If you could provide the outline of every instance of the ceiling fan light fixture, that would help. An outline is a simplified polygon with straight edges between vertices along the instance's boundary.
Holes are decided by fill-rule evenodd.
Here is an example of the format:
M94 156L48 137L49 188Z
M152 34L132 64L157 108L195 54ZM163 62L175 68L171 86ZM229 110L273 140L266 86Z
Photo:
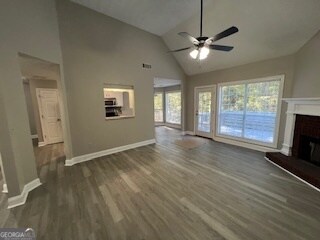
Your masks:
M192 59L197 60L201 60L206 59L210 51L211 50L215 50L220 51L227 52L231 51L234 47L231 46L219 45L213 43L215 42L222 39L234 34L238 32L239 30L237 27L233 26L219 33L212 37L203 36L202 34L203 16L203 0L201 0L200 9L201 7L200 22L200 36L196 38L186 32L179 32L178 34L183 37L189 40L193 45L193 46L178 49L169 51L170 52L174 53L183 51L188 50L192 48L196 48L194 50L189 53Z
M199 58L201 60L206 59L209 53L209 48L205 47L203 47L200 49L200 53Z
M195 49L194 50L190 52L190 56L194 59L196 59L197 58L199 54L199 50Z

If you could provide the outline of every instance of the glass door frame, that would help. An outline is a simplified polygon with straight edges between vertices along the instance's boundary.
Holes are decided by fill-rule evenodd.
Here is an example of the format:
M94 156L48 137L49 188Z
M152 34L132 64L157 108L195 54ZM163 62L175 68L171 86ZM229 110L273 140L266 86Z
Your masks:
M216 91L216 85L208 85L204 86L199 86L194 88L194 133L195 135L208 138L213 139L215 133L216 111L217 96ZM211 119L210 126L210 131L209 133L201 131L198 130L198 105L199 93L202 92L207 92L210 91L211 93L211 112L210 121Z

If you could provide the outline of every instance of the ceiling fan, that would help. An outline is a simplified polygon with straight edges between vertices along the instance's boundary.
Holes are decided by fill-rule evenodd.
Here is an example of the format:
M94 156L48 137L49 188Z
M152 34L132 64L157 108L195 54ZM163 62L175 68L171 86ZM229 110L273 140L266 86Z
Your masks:
M190 56L194 59L197 59L202 60L206 58L207 58L211 48L211 50L215 50L228 52L232 50L234 48L231 46L217 45L213 43L221 39L229 36L239 31L238 27L233 26L227 29L212 37L207 37L202 35L203 11L203 0L201 0L201 10L200 31L200 36L196 38L192 36L188 33L186 32L182 32L178 33L179 35L188 39L194 46L178 49L170 51L168 52L178 52L186 50L193 48L195 48L194 50L190 52Z

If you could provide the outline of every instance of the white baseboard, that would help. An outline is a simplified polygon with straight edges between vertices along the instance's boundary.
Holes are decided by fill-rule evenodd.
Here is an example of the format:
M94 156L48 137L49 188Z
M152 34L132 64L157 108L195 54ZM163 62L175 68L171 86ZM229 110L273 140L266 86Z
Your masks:
M275 166L279 168L292 176L296 178L307 185L316 190L320 192L320 189L304 180L296 175L285 169L279 165L270 160L269 158L265 157L266 160Z
M38 139L38 135L36 134L32 135L31 134L31 138L34 139Z
M12 208L25 204L25 203L27 199L27 195L28 197L29 192L41 185L40 179L38 178L34 180L25 185L21 194L13 197L10 197L8 200L8 209Z
M235 140L219 137L216 136L212 139L215 141L223 143L229 144L246 148L262 152L279 152L279 150L274 148L266 147L258 145Z
M291 154L291 147L285 144L282 145L281 153L287 156L290 156Z
M166 124L162 125L170 128L181 129L181 124L176 124L164 123Z
M191 131L184 131L183 130L182 135L190 135L194 136L195 134L195 132Z
M38 147L41 147L46 145L46 143L44 142L38 142Z
M8 193L8 190L6 182L5 184L4 182L3 187L2 193Z
M72 166L72 165L87 161L100 157L116 153L139 147L140 147L148 145L153 144L156 142L155 139L151 139L149 140L148 140L131 144L114 148L101 151L93 153L83 155L75 157L71 159L67 159L65 163L65 166Z

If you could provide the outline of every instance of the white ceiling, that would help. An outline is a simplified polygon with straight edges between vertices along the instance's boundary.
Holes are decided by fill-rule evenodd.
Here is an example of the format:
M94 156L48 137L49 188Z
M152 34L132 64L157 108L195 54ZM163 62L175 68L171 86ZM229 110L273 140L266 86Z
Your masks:
M234 35L216 42L218 44L235 46L234 50L228 53L216 51L211 51L207 59L201 62L200 64L189 57L189 51L182 52L174 54L176 58L187 74L191 75L245 64L262 60L269 59L292 54L299 50L307 41L319 31L320 27L320 0L240 0L216 0L211 4L207 5L204 11L204 35L212 36L233 25L239 27L239 32ZM173 49L190 46L189 42L176 34L184 30L195 36L198 36L199 23L198 16L197 15L176 27L164 35L163 38L170 49Z
M274 58L295 53L313 36L320 30L320 0L205 0L203 35L212 36L235 24L240 29L239 33L216 42L218 44L230 45L236 47L233 51L228 53L216 51L211 51L208 58L200 63L193 60L188 55L189 51L175 53L174 55L186 73L189 75L232 67L262 60ZM145 30L162 36L169 49L175 49L190 46L188 41L176 34L184 30L197 37L199 33L199 24L200 0L100 0L71 0L85 6Z
M25 55L19 55L19 62L21 73L23 77L29 79L56 80L60 80L60 74L59 65L35 58Z
M162 78L155 78L154 81L154 88L167 87L172 86L176 86L181 84L181 80L166 79Z
M200 1L190 0L71 0L71 1L82 5L104 14L142 29L160 36L190 17L198 10ZM211 0L205 0L206 3Z

